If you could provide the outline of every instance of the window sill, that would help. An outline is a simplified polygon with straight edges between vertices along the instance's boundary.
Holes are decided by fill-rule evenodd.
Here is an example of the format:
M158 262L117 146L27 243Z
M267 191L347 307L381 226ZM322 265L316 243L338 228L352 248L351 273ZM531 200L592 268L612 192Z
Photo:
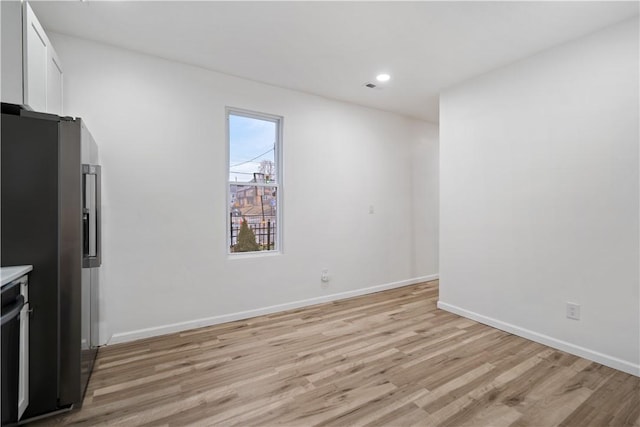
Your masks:
M237 260L242 259L253 258L272 257L281 255L283 253L280 251L255 251L257 252L233 253L228 253L228 260Z

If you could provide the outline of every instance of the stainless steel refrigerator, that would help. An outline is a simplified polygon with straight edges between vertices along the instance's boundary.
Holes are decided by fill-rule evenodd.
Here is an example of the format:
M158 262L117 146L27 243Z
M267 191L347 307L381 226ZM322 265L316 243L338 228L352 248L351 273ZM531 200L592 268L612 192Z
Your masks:
M32 112L15 105L2 104L1 139L1 237L0 262L2 266L34 265L30 277L30 302L31 308L29 348L29 402L23 420L81 405L96 355L98 344L99 269L101 265L101 168L98 162L97 145L81 119Z

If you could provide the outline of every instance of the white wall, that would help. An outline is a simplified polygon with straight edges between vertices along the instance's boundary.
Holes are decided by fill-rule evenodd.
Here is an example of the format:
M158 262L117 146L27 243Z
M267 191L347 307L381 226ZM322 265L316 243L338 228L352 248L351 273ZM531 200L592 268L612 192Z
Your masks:
M415 141L411 155L411 175L413 190L411 198L411 203L410 213L413 217L412 235L413 239L413 276L418 277L432 274L438 271L439 244L438 240L439 230L439 128L429 123L419 122L414 126Z
M635 374L640 375L639 244L639 84L638 23L635 19L536 55L454 87L441 95L440 306L441 307ZM565 318L565 304L569 301L582 304L582 319L577 321Z
M437 274L435 252L423 249L420 269L413 266L414 246L426 246L419 240L430 236L414 237L411 208L416 190L430 196L437 194L437 179L413 187L411 165L417 149L427 165L434 165L437 149L415 148L438 143L433 125L390 114L249 81L169 61L54 33L51 37L65 67L65 114L82 116L99 145L103 167L104 251L102 302L102 339L112 337L113 343L371 291L412 282L416 277ZM232 259L226 253L226 211L225 106L284 116L284 204L283 255ZM328 288L321 287L320 271L328 267L331 278ZM427 221L416 219L424 230L436 230L436 216ZM438 203L425 197L421 204ZM375 213L369 214L369 205L374 205Z

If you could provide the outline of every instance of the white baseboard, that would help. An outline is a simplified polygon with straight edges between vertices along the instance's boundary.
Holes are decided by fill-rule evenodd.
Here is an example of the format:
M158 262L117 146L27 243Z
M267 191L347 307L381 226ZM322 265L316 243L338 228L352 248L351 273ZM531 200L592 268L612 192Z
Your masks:
M250 310L182 322L137 330L113 334L106 344L109 345L126 342L178 332L223 323L299 308L373 293L415 284L438 279L438 274L434 274L365 288L333 294Z
M548 346L601 364L636 376L640 376L640 365L636 364L564 341L486 316L470 311L438 300L437 307L441 309L461 316L487 325L513 334Z

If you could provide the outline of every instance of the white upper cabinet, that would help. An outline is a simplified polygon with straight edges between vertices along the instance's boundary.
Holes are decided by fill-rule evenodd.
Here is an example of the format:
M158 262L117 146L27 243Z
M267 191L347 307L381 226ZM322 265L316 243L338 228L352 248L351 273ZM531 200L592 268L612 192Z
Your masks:
M47 85L48 49L50 49L48 38L28 3L25 3L23 30L24 31L23 42L24 74L24 103L30 107L35 111L47 112Z
M55 114L62 115L62 107L63 73L60 61L55 51L52 48L48 49L47 62L47 96L46 103L47 107L46 111Z
M21 104L34 111L44 112L63 115L63 71L61 63L47 35L28 2L2 1L2 102Z
M1 47L1 86L0 93L2 97L2 102L17 104L23 104L23 67L22 38L23 34L22 27L23 20L22 13L23 8L21 2L17 1L0 1L1 17L0 35Z

